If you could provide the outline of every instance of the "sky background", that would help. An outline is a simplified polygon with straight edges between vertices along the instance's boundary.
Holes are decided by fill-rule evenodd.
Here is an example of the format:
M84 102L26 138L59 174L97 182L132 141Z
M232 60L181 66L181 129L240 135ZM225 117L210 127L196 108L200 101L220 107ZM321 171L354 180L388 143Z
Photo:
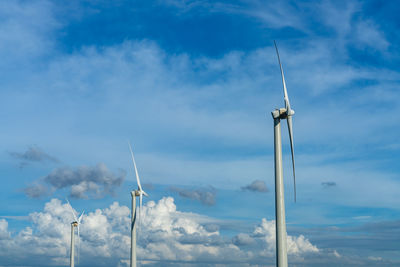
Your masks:
M137 187L130 160L128 141L132 143L143 187L150 196L145 199L138 244L139 266L275 266L273 128L271 111L284 106L281 79L273 39L278 45L292 108L296 111L293 121L297 178L297 203L294 203L289 140L286 125L282 125L286 212L290 266L400 266L400 140L400 100L399 5L394 1L189 1L182 0L144 1L34 1L1 1L0 6L0 179L0 266L68 266L71 213L66 203L66 196L78 212L85 210L81 231L80 266L127 266L129 258L130 191Z

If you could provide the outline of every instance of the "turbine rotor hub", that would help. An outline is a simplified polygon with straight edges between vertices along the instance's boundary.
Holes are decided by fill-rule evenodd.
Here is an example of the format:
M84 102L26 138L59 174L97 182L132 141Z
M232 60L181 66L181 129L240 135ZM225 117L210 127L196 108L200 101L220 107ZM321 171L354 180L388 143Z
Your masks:
M289 116L291 116L295 114L294 110L292 109L290 109L290 114L288 114L288 112L286 108L279 108L281 109L277 109L271 112L273 118L276 119L285 119Z
M132 191L131 192L131 196L133 197L136 196L134 197L140 196L140 191L138 190L134 190Z

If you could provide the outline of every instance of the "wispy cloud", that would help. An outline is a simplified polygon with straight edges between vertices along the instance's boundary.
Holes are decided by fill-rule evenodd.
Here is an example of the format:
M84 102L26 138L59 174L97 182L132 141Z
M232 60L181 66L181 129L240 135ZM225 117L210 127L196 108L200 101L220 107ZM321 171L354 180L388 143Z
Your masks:
M336 182L328 181L330 182L322 182L321 184L324 188L335 187L337 185Z
M208 206L212 206L216 204L216 189L212 187L206 188L202 188L193 190L182 188L176 187L174 186L169 189L173 192L177 192L181 197L199 201L203 204Z
M52 162L59 163L59 160L55 157L48 154L41 149L37 146L29 146L27 150L26 151L22 153L16 152L9 152L10 155L14 158L23 161L22 163L21 161L21 167L25 166L29 162L44 162L48 161Z
M29 216L13 216L9 215L11 216L0 216L0 218L15 220L22 221L27 221L29 220Z

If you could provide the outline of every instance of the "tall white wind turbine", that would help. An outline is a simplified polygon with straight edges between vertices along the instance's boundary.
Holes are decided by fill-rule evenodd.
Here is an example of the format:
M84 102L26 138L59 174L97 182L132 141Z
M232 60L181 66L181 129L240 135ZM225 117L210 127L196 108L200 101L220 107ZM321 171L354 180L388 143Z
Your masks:
M75 228L77 228L78 240L78 262L79 264L80 244L80 227L81 221L83 217L84 211L82 213L78 218L75 212L67 199L68 207L69 205L74 220L71 224L71 239L70 258L70 267L74 267L75 265Z
M276 255L277 267L288 267L287 252L287 239L285 216L284 191L283 179L282 158L281 130L280 123L281 119L286 119L288 127L291 150L294 185L294 199L296 203L296 193L295 170L293 141L292 118L295 112L291 108L287 92L283 69L280 60L278 49L274 40L274 43L280 68L284 93L285 108L280 108L272 111L272 116L274 120L274 145L275 167L275 203L276 225Z
M130 267L136 267L136 197L139 196L139 224L140 222L140 217L142 206L143 199L143 195L148 196L148 194L142 189L135 161L134 156L130 142L129 145L132 161L134 168L135 173L138 187L138 189L136 190L131 191L132 202L131 219L131 244L130 263Z

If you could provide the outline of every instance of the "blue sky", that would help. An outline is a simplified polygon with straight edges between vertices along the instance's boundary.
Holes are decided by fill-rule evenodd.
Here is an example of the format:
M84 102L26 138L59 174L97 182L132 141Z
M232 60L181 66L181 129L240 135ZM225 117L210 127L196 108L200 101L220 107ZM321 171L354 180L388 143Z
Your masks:
M119 226L128 219L129 191L136 187L129 160L128 139L133 144L140 175L150 194L144 209L150 226L144 226L139 255L142 266L213 266L217 264L239 266L267 266L275 264L270 232L274 218L273 139L272 110L283 105L283 93L273 40L278 42L292 108L296 111L294 123L298 202L294 204L290 156L286 125L282 128L288 232L293 244L288 260L295 266L396 266L400 265L399 200L400 181L399 102L400 65L398 5L394 2L370 1L177 1L36 1L8 1L0 4L0 114L1 132L0 242L5 249L0 254L0 266L62 266L68 259L68 218L61 216L65 197L69 197L75 209L87 211L87 231L82 227L82 266L125 266L129 251L112 252L126 245L127 229ZM150 224L161 220L157 211L171 219L164 224ZM107 223L109 229L101 235L100 222ZM100 241L105 252L99 256L96 246ZM161 240L156 229L164 229ZM176 235L173 229L184 229Z

